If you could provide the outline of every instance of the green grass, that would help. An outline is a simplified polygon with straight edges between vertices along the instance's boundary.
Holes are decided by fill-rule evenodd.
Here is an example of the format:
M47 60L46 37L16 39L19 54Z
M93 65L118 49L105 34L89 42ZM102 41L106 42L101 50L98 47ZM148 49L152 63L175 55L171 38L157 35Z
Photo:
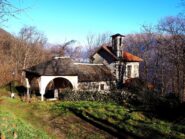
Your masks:
M23 120L19 118L18 118L13 114L11 112L7 111L2 108L0 110L0 130L1 136L3 136L8 139L12 139L16 136L20 139L34 139L32 138L39 139L49 139L48 135L44 132L36 129L29 124Z
M20 99L13 99L9 98L6 90L0 88L0 134L5 137L9 139L13 139L13 134L16 133L19 139L35 138L39 139L56 138L62 138L60 137L55 137L55 131L54 126L59 126L61 132L64 136L64 138L92 138L90 139L97 138L111 138L108 133L99 131L88 124L73 114L80 114L82 119L83 117L119 134L128 134L129 136L145 138L177 138L181 139L185 138L185 126L176 124L158 119L154 118L148 118L141 110L140 112L131 110L123 106L118 105L111 103L103 103L94 101L71 101L49 102L36 102L28 103L20 101ZM58 123L55 125L52 123Z
M119 132L128 133L135 136L139 137L156 138L180 138L184 139L185 137L185 126L175 124L158 119L154 118L151 119L147 117L141 112L130 112L127 108L113 104L109 103L91 102L86 101L76 102L72 102L66 101L68 102L62 102L57 105L56 105L52 108L56 110L60 109L62 113L65 113L73 111L81 114L85 117L98 123L110 128L111 129L115 129L119 131Z
M82 120L78 117L72 113L65 112L61 113L61 110L52 110L52 107L58 103L56 102L52 102L44 101L46 102L35 101L30 103L26 102L22 102L17 96L15 99L10 98L6 90L0 90L0 137L6 136L6 139L12 139L15 132L19 139L38 139L42 138L46 139L49 138L55 139L53 138L59 139L64 138L68 139L72 138L79 139L85 138L92 139L99 139L112 138L112 136L105 132L96 128L90 124Z

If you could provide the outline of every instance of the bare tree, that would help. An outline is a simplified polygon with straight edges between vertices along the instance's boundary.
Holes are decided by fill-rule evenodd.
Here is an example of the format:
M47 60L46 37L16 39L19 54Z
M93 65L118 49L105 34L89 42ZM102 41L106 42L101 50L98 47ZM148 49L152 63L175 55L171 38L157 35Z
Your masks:
M4 23L2 22L9 21L7 20L11 17L15 17L14 18L18 16L16 15L23 11L23 9L21 9L12 4L9 0L0 0L0 23Z
M142 33L138 34L134 34L126 36L125 40L124 41L125 51L128 51L144 59L144 60L141 64L141 72L140 74L142 79L146 81L144 82L150 82L154 83L156 79L155 79L154 75L152 78L150 73L155 71L154 68L155 67L154 64L150 64L155 62L153 59L154 55L155 57L156 50L155 45L156 47L156 35L157 34L153 33L152 28L146 28L146 25Z
M162 20L161 21L158 25L158 29L161 33L161 34L165 35L165 38L163 40L163 45L167 46L164 52L164 53L167 57L168 61L172 68L171 69L172 72L170 77L173 78L172 80L174 88L173 89L176 94L182 99L184 96L185 84L184 86L185 76L185 66L184 59L185 41L185 18L181 16L176 16L178 17L167 17Z
M93 34L91 33L87 35L86 40L87 42L85 46L86 52L85 50L86 55L85 57L87 58L99 47L103 44L110 43L111 41L110 39L111 33L105 32L107 33L97 34L99 35Z
M46 50L44 48L46 41L47 40L45 36L34 27L23 27L19 33L19 34L16 38L16 35L12 41L14 43L12 43L9 56L11 57L14 62L14 66L16 78L19 74L20 76L19 71L21 71L24 69L39 63L45 60L46 60L48 55ZM23 79L21 76L21 81L23 81ZM21 72L21 75L23 75L23 72Z
M143 58L144 62L141 65L141 76L146 82L150 82L159 88L159 91L161 91L161 95L165 95L166 93L173 92L182 100L183 100L185 92L185 62L184 58L185 54L185 18L182 16L178 16L174 17L167 17L161 20L156 27L157 28L152 29L144 26L144 30L140 34L128 35L125 39L125 45L127 50Z
M69 54L70 52L70 47L72 50L71 46L74 44L75 44L76 41L74 40L69 40L71 41L67 41L61 44L58 44L52 45L51 49L50 47L50 52L51 52L53 56L67 56L68 55L69 56L68 52Z
M76 61L80 62L83 61L82 58L82 46L76 45L78 46L69 46L66 51L66 55L70 57Z
M10 54L10 50L13 43L12 42L12 36L8 33L5 31L1 29L0 32L0 68L1 66L0 71L1 76L0 81L0 85L2 85L6 84L13 79L11 75L11 69L13 69L13 67L14 63L10 57L11 57Z

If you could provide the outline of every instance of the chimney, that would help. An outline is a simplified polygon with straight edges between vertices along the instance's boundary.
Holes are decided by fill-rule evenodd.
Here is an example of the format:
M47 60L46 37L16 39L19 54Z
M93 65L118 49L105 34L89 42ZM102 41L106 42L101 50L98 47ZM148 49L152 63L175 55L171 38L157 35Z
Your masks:
M111 36L112 38L112 48L114 53L118 58L121 57L122 57L123 45L123 38L126 36L117 33L117 34Z

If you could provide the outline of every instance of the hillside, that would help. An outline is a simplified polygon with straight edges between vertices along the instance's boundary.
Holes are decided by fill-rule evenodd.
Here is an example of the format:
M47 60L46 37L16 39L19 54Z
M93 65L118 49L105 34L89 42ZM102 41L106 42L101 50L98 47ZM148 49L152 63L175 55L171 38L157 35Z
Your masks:
M100 139L109 138L113 138L115 137L106 132L94 126L72 113L62 113L59 111L53 111L52 108L56 102L34 102L30 103L22 102L19 98L15 99L9 98L7 92L1 89L0 94L0 132L1 136L8 138L13 138L14 134L20 139L24 138L25 139L46 139L48 138L53 139L74 138L78 139L85 138L102 138Z
M71 101L41 102L36 99L32 98L32 102L28 103L21 101L18 96L14 99L9 98L7 90L0 90L0 128L1 138L4 137L11 138L14 136L18 136L18 138L30 139L31 138L36 138L40 139L53 138L59 139L64 138L73 138L78 139L87 138L91 139L108 138L171 138L177 138L181 139L185 138L185 126L179 123L179 124L153 117L149 116L146 112L132 108L128 108L123 106L111 103L106 103L94 101Z
M4 30L5 29L0 28L0 38L7 36L11 36L11 34Z

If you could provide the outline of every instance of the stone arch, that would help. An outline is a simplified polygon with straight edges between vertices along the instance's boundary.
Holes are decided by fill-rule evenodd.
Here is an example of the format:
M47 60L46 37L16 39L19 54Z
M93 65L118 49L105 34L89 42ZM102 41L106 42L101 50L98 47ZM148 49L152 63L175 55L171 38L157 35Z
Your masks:
M46 89L47 85L53 80L59 78L61 78L65 80L65 81L67 80L71 85L73 90L76 90L78 85L78 77L76 76L41 76L39 79L39 85L41 97L42 102L44 100L44 96Z
M64 78L60 77L56 77L58 78L55 78L48 83L45 90L45 98L57 98L58 94L62 92L66 89L71 89L72 91L73 87L72 83L68 80ZM57 95L56 96L55 97L54 92L57 92Z
M53 87L54 84L54 88L58 89L59 88L68 88L73 89L73 85L72 84L68 79L62 77L59 77L55 78L48 83L47 87Z

